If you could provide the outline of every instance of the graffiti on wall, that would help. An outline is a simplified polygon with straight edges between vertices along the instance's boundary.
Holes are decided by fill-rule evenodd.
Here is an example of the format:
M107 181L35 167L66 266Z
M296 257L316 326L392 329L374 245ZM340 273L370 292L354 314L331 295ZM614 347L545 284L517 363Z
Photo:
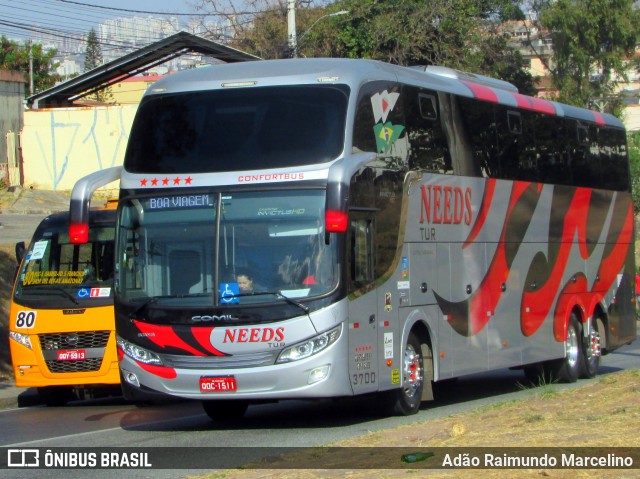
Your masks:
M23 155L26 186L36 185L40 189L70 190L78 179L94 171L122 164L131 125L137 106L112 106L96 108L58 109L25 112L25 123L23 131Z

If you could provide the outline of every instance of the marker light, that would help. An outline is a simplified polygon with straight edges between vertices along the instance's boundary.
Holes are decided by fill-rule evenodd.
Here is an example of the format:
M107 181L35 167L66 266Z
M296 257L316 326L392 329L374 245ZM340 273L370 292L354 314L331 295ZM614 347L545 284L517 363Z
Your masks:
M223 83L220 85L224 88L230 88L245 87L254 86L258 83L255 81L238 81L234 82L229 82Z
M72 223L69 227L69 236L71 244L85 244L88 242L89 228L88 224L82 223Z
M335 211L327 210L325 214L326 232L336 232L341 233L346 232L348 223L348 217L347 213L339 211Z

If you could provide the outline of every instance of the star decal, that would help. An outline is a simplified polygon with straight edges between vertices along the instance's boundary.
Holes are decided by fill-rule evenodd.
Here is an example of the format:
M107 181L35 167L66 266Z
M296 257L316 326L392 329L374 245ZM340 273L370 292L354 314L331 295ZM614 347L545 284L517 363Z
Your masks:
M153 187L164 186L168 186L172 183L174 185L182 185L180 184L188 185L192 185L193 179L190 175L184 178L177 176L172 179L168 177L161 179L155 177L151 179L147 178L143 178L139 180L141 187L146 187L150 186Z

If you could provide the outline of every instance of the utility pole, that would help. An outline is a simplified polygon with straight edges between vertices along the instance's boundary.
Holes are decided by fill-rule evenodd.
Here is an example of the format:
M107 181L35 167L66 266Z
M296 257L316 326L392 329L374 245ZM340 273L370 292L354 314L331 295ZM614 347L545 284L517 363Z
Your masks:
M34 77L33 68L33 57L32 44L32 40L30 39L28 45L29 43L29 68L30 86L29 84L30 91L30 95L31 97L34 93L34 80L33 75Z
M288 0L288 14L287 18L288 22L288 42L291 56L294 58L297 58L297 44L296 27L295 8L295 4L296 0Z

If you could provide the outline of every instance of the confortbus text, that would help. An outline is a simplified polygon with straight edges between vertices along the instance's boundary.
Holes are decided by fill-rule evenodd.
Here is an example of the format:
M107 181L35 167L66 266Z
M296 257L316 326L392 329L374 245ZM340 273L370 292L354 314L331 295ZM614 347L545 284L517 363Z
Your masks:
M634 464L634 458L627 456L618 456L612 453L600 455L582 455L571 453L561 453L557 455L546 453L539 455L522 455L494 454L486 453L482 455L472 455L468 453L454 455L446 454L442 463L442 467L465 468L533 468L538 467L561 468L632 468Z

